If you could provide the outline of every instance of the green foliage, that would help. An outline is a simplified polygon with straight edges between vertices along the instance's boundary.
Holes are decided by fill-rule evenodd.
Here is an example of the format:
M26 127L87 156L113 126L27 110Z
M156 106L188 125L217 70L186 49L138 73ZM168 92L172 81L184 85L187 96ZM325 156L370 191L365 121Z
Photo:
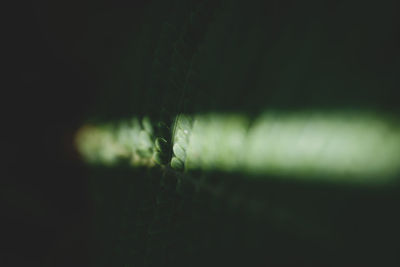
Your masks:
M175 157L173 157L171 161L171 167L176 170L178 171L182 171L184 168L184 164L182 160L182 159Z
M135 162L139 168L128 168L123 164L113 169L93 166L92 188L95 201L93 244L94 266L323 266L363 265L390 266L388 262L397 260L400 220L395 211L399 202L399 189L343 186L293 181L292 176L285 174L281 177L272 174L256 180L242 174L220 172L213 169L187 171L191 161L187 145L193 137L193 122L178 125L174 119L180 114L224 113L228 111L243 112L250 121L243 124L243 129L253 129L249 134L258 135L257 127L268 127L262 123L253 125L253 121L265 107L295 111L303 107L380 107L395 102L391 89L399 87L390 77L396 77L395 71L382 68L378 61L392 57L385 54L386 48L376 34L369 34L369 28L381 36L391 27L378 27L389 23L391 16L381 16L384 4L367 9L374 12L359 12L360 6L351 0L344 9L339 5L330 6L325 13L317 14L309 6L322 6L318 1L282 4L263 1L252 3L235 1L209 1L153 1L144 15L143 28L128 45L130 49L102 70L106 76L102 93L96 96L93 117L99 121L116 121L123 117L148 115L153 130L144 119L119 124L116 136L101 133L100 142L120 140L121 146L98 146L99 142L93 142L96 152L90 159L116 163L121 158L142 154ZM224 154L204 153L202 158L208 165L232 166L240 148L231 145L232 138L222 133L213 143L228 146L234 151ZM155 162L163 166L153 168L140 168ZM263 168L263 161L257 159L251 163ZM259 143L255 142L246 147L255 151ZM364 57L374 50L380 51L374 57ZM115 162L107 156L109 152L118 156ZM369 13L378 16L380 20L370 20ZM205 121L201 120L205 130L212 127ZM339 31L332 30L333 25L342 25ZM366 26L362 32L354 24ZM359 19L356 14L363 14L367 19ZM178 144L180 149L173 151L174 144ZM233 121L228 127L235 128ZM122 60L126 63L116 66Z

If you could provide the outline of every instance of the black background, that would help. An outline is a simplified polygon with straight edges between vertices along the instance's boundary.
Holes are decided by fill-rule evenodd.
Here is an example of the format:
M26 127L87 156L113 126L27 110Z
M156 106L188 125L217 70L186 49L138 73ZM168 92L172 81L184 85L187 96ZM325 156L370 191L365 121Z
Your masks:
M1 11L5 13L2 33L4 77L1 88L3 145L2 150L5 167L1 177L1 266L67 266L78 262L83 266L89 265L90 229L92 225L92 201L89 194L88 171L80 161L72 144L74 133L87 118L97 112L107 119L124 115L132 115L132 110L126 111L118 103L123 97L115 98L122 90L112 93L104 89L104 76L116 65L120 64L123 53L129 49L129 44L135 41L135 34L142 26L143 16L142 12L149 3L136 1L129 2L117 1L103 2L87 1L40 1L11 3ZM355 78L344 78L344 83L350 80L357 86L351 92L347 89L337 93L328 92L329 100L319 95L312 99L305 97L301 90L290 90L270 103L280 108L298 108L304 104L325 107L358 106L398 112L399 108L398 90L399 46L399 20L386 23L380 21L385 17L385 11L399 7L389 1L370 3L350 1L351 7L344 3L312 5L306 7L291 1L279 4L269 4L277 12L268 31L276 37L285 23L278 17L291 18L292 25L306 25L310 21L323 21L328 33L315 32L316 37L319 33L325 50L321 54L328 55L330 47L341 47L343 63L349 69L339 71L340 64L333 67L332 72L341 75L346 72L355 73ZM225 101L222 90L210 104L199 96L198 105L205 109L257 111L265 104L257 101L258 97L243 98L243 91L232 89L231 97ZM361 80L374 74L372 87L381 86L382 90L363 89ZM377 8L376 17L355 13L365 5L370 12ZM333 20L336 14L346 14L346 8L351 19ZM112 100L108 108L99 108L108 95ZM335 40L344 33L350 38L343 41ZM320 13L316 18L303 19L307 15ZM257 71L248 70L248 76L257 76ZM266 81L270 85L275 85L282 80ZM320 61L322 66L336 55ZM228 72L225 77L232 78L237 75ZM294 27L300 36L302 27ZM286 101L289 95L298 100ZM381 13L378 5L386 5ZM331 17L323 17L333 9ZM366 26L365 21L375 21ZM378 35L384 30L388 30L386 34ZM350 37L357 32L359 37ZM132 39L126 40L127 33ZM374 29L369 25L378 25Z

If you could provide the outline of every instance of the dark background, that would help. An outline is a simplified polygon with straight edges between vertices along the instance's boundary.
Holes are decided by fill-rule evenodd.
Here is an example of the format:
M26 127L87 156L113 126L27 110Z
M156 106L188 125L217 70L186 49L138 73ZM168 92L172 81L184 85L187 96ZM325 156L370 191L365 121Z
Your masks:
M172 115L183 110L187 112L212 111L237 111L255 115L267 108L287 110L306 108L328 109L333 108L367 109L389 112L397 116L400 108L398 92L400 48L398 6L397 1L278 1L226 4L208 4L206 12L200 13L197 24L185 36L187 57L196 56L196 75L184 103L179 102L180 92L166 86L162 77L172 76L153 64L156 49L161 46L160 59L168 58L169 42L187 21L187 14L197 5L195 1L141 1L28 1L9 4L4 8L3 55L2 109L3 155L5 167L1 177L1 266L86 266L92 265L116 266L128 258L128 242L117 254L106 253L116 247L112 237L116 226L107 226L107 213L117 218L125 211L115 209L131 201L122 197L117 201L115 196L133 193L124 189L130 182L134 192L139 193L135 186L148 186L153 195L152 185L129 180L135 174L139 177L149 176L157 178L161 175L140 170L135 173L122 167L112 170L99 168L94 172L81 162L72 145L74 133L85 121L110 121L146 113L159 120L161 106ZM289 230L297 228L291 225L280 231L250 230L264 228L263 220L250 216L238 221L241 211L227 212L209 211L204 200L190 207L199 209L197 218L206 217L205 224L210 223L206 236L214 238L215 247L204 249L204 253L184 252L196 259L204 254L204 261L229 257L234 261L233 251L263 263L264 246L272 250L270 260L276 263L288 253L296 260L282 260L295 266L298 261L312 262L313 256L300 256L309 249L321 250L318 262L342 264L348 262L370 262L367 256L377 252L374 263L384 259L383 267L400 262L397 255L399 237L397 207L399 200L397 189L356 189L337 188L274 183L263 184L261 188L270 187L269 196L261 201L280 202L298 211L307 206L308 214L327 221L333 216L339 233L350 241L334 241L314 236L308 232L289 246L283 242L293 240ZM234 247L226 246L238 231L243 233L237 239L253 244ZM113 190L108 199L96 203L92 193ZM299 208L290 204L305 196L300 192L312 194ZM218 230L236 219L236 223L217 238ZM170 22L177 30L163 30L164 21ZM324 204L317 204L322 190L326 190ZM197 221L191 217L192 230L198 229ZM249 193L261 185L248 185ZM99 208L103 202L112 203L106 208ZM184 247L185 241L178 241L178 248ZM93 176L98 178L97 187L93 185ZM103 239L109 244L96 247ZM241 177L227 177L240 182ZM223 174L208 174L220 177L224 181ZM155 257L163 258L162 254L154 252ZM153 252L141 253L151 257ZM171 58L171 64L180 65ZM272 242L263 242L272 236ZM145 246L138 241L136 247ZM100 252L107 256L94 256ZM192 236L186 240L197 240Z

